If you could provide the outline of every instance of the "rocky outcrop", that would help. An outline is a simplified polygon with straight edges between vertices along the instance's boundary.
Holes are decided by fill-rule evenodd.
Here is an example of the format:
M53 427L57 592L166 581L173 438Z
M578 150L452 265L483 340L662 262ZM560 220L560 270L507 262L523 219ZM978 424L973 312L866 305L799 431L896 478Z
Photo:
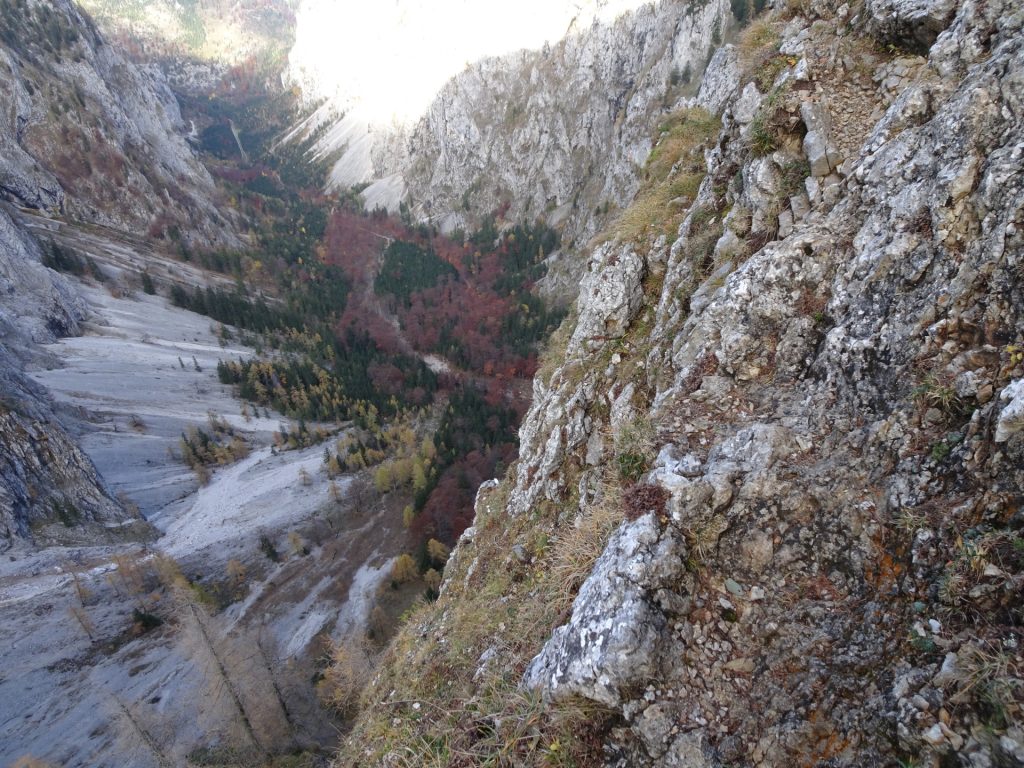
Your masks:
M0 403L0 552L18 544L70 546L131 541L153 537L152 530L137 515L127 511L112 497L92 464L39 400L41 393L30 389L24 380L13 382L9 371L0 382L6 393Z
M552 695L565 690L615 707L631 725L615 746L621 765L777 765L809 760L837 765L883 764L914 755L975 765L1016 765L1022 742L1018 600L1024 577L1017 503L1024 486L1019 343L1024 333L1019 266L1022 250L1024 111L1016 84L1024 77L1024 17L1009 4L870 3L865 17L848 18L847 7L816 9L824 23L798 17L781 24L777 78L757 84L737 75L727 100L721 73L710 72L705 105L723 105L723 134L707 156L708 176L665 261L656 246L646 256L648 270L664 270L663 286L634 317L654 319L634 348L618 346L621 363L576 372L572 396L542 397L523 425L520 471L509 495L515 512L575 489L580 466L614 461L606 446L601 461L583 451L602 430L623 428L598 416L605 391L626 390L618 372L639 355L642 380L633 379L632 418L651 421L661 453L644 480L668 493L663 536L681 535L686 543L666 550L665 560L628 559L652 574L689 554L699 570L698 582L679 577L668 589L686 607L667 620L652 588L625 617L606 601L622 580L610 566L634 522L619 529L578 595L569 623L558 629L528 669L523 684ZM659 636L644 642L636 677L609 660L604 678L594 650L614 641L637 615ZM883 60L870 47L877 40L931 46L927 61ZM617 301L581 309L590 335L596 306L620 332ZM996 721L975 687L979 676L1004 713ZM695 248L712 227L711 266L694 260ZM617 261L603 273L617 282L601 295L629 291ZM553 441L562 446L561 461L542 461ZM559 383L580 364L571 360L551 377ZM999 673L980 671L981 658L999 659ZM728 73L724 52L712 62Z
M42 343L63 335L72 335L78 332L80 322L85 316L84 304L64 277L43 266L40 249L35 239L19 227L4 208L0 206L0 326L3 330L3 342L14 351L31 343Z
M445 228L470 227L483 216L506 204L506 217L515 220L544 216L554 226L564 227L568 239L583 242L598 232L608 216L595 215L596 207L606 211L625 206L639 187L638 173L651 149L653 124L657 116L671 110L692 80L700 76L704 62L731 22L727 4L720 3L659 2L625 15L612 23L575 31L550 48L477 63L447 85L413 132L409 145L410 167L404 173L413 202Z
M214 202L214 188L210 176L194 156L185 139L186 132L175 98L157 69L139 69L106 42L72 1L6 0L0 24L0 91L9 107L0 120L0 195L18 205L62 213L77 219L161 237L179 236L199 242L227 244L235 240Z
M725 0L697 4L684 0L662 0L622 14L617 20L586 23L583 9L563 39L540 50L527 50L471 63L442 88L425 114L409 126L380 126L360 117L356 107L322 140L320 149L344 151L332 175L334 185L370 184L362 193L370 208L379 204L394 210L407 201L415 218L432 221L446 231L475 229L487 217L496 213L506 221L543 220L562 231L562 242L573 256L556 253L550 261L551 274L540 287L547 297L566 304L575 298L585 261L575 253L629 203L639 187L643 165L650 152L658 118L672 111L695 89L708 58L736 23Z
M57 421L46 394L19 371L25 359L32 354L33 346L76 332L85 316L85 307L66 279L42 265L39 246L0 207L0 551L18 544L90 544L133 539L150 535L148 526L114 499L89 460Z
M957 3L953 0L872 0L867 4L868 26L872 34L887 43L922 47L926 50L933 44L938 36L948 25L954 14Z
M541 654L535 658L524 674L524 685L542 690L547 699L580 696L611 707L621 706L625 692L641 686L658 671L656 649L659 637L668 624L664 608L653 603L649 596L668 586L675 586L684 571L685 541L673 539L672 531L662 531L654 515L648 514L615 532L589 578L582 587L569 622L556 630Z

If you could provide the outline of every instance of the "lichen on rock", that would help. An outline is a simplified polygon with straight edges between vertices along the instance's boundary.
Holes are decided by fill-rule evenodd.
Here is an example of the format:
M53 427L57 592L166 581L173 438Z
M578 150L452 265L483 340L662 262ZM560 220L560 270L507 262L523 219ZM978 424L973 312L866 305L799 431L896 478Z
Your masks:
M607 542L570 584L572 604L528 643L508 642L524 628L511 617L472 649L474 658L503 642L516 649L505 662L492 653L475 686L498 675L547 707L536 723L581 700L613 713L602 724L600 755L607 765L1015 765L1024 749L1024 671L1020 634L1024 560L1020 501L1024 487L1024 323L1021 266L1024 249L1024 16L1015 3L880 2L854 7L839 2L771 10L715 56L691 106L721 116L720 132L704 149L705 173L685 211L663 211L680 224L670 237L623 241L611 233L593 252L564 352L534 383L534 401L522 424L519 461L503 482L502 509L478 517L470 565L459 559L437 611L451 619L488 566L486 554L542 538L544 545L504 560L516 575L500 603L532 618L550 595L547 572L563 574L565 544L583 531L607 531ZM663 507L629 521L627 500L637 487L644 498L664 498ZM649 443L642 452L624 451L622 435L642 424ZM459 694L478 702L485 695L471 686Z

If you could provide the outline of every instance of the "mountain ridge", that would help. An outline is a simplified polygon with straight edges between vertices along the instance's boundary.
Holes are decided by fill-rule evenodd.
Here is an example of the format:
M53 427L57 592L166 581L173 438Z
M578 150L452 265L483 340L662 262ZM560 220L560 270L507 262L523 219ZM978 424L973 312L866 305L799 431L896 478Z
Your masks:
M670 206L636 210L648 229L614 230L593 251L574 311L554 337L520 432L520 457L504 478L481 486L475 520L454 551L437 604L416 611L385 656L336 765L402 765L410 753L422 761L523 765L704 766L747 765L1018 765L1024 756L1019 598L1022 585L1020 379L1021 154L1024 110L1014 86L1021 73L1023 14L1012 4L871 1L861 5L778 3L714 57L696 104L721 114L721 129L701 142L704 175L676 230L659 238L656 225L676 219ZM682 135L700 137L701 114L680 114ZM666 184L689 168L679 162L667 169Z
M561 231L565 244L580 250L624 208L635 192L657 119L676 109L699 78L714 48L720 44L736 21L724 0L696 5L682 0L664 0L628 11L617 18L580 26L573 23L565 37L536 50L524 50L471 63L442 87L423 116L406 125L376 125L355 106L326 132L318 144L319 153L340 152L329 183L342 189L358 183L367 208L408 206L412 218L439 226L445 232L474 230L496 213L508 222L542 218ZM573 299L581 261L559 253L550 263L550 274L540 286L545 296L565 305Z
M1018 765L1024 762L1024 518L1024 261L1024 14L1015 1L888 0L654 5L546 50L477 63L446 87L418 138L420 193L401 202L402 223L360 208L355 189L324 197L294 163L316 137L284 151L271 134L287 110L240 77L238 102L208 105L215 131L195 131L221 187L201 168L162 74L116 56L71 4L4 0L4 39L0 86L13 95L0 218L0 548L5 748L71 764L321 764L338 722L348 728L332 761L338 766L537 766ZM529 292L558 239L559 215L564 233L548 290L573 304L538 366L514 461L515 392L536 366L534 343L554 316ZM140 496L166 536L154 543L129 503L113 499L107 481ZM243 113L261 149L239 160L234 118ZM411 159L399 134L376 159L399 168ZM417 217L442 219L451 227L484 225L454 242ZM242 242L232 222L254 224L249 253L202 248ZM108 151L156 132L162 141L116 160ZM686 84L684 62L707 61L703 76ZM607 62L608 78L580 71Z

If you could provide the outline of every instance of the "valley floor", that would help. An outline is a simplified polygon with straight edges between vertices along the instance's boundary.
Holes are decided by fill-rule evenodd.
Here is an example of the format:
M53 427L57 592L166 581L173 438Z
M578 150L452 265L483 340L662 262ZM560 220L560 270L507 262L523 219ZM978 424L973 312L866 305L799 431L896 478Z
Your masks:
M30 375L52 392L62 417L114 491L138 508L162 535L153 544L8 551L0 566L0 763L31 755L61 765L179 765L196 746L248 745L255 753L332 743L336 732L310 686L329 640L364 633L376 590L405 542L400 510L371 493L353 476L330 481L323 471L323 446L286 451L273 448L273 433L291 422L278 414L242 415L242 404L216 377L217 360L252 356L253 351L234 342L222 343L209 319L171 306L164 298L83 284L79 287L92 312L84 334L47 346ZM181 434L194 427L207 429L211 416L228 425L252 447L247 458L215 470L204 487L179 458ZM164 624L144 631L137 612L160 617ZM93 248L94 256L112 271L108 249ZM219 612L203 609L212 601L227 608Z

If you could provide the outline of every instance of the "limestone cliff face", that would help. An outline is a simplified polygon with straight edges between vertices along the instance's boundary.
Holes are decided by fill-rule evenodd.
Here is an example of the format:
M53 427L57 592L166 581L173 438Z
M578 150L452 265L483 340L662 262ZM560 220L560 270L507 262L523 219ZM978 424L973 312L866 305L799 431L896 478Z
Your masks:
M19 371L35 345L77 332L85 314L84 305L66 279L42 265L39 245L17 226L5 210L0 207L0 552L17 545L82 544L109 543L148 535L148 526L114 499L89 460L57 420L46 394Z
M622 362L589 369L579 385L557 372L551 389L542 387L522 433L524 449L508 511L526 510L540 498L560 499L570 476L583 488L594 470L568 471L603 428L618 436L638 420L652 424L656 460L643 481L667 492L660 535L644 529L655 515L622 529L580 592L571 617L532 663L523 681L555 699L578 694L619 708L632 728L621 749L623 765L778 765L811 758L847 765L888 762L898 755L958 755L963 764L1012 764L1021 757L1019 614L1022 578L1019 500L1024 484L1020 403L1021 257L1024 45L1020 9L942 5L869 3L860 18L845 18L846 6L819 23L797 18L782 28L778 77L758 84L738 78L724 106L722 135L707 155L708 176L675 242L648 251L615 245L595 254L590 281L619 288L581 297L581 321L566 353L571 362L608 348L583 321L598 319L620 340ZM1005 658L1009 668L982 683L1015 714L998 724L1001 738L977 730L992 717L970 690L981 656ZM861 24L886 45L931 48L927 57L869 58L853 37ZM664 286L646 309L636 300L644 274L658 275ZM591 465L616 460L610 444L585 456ZM697 254L709 228L715 233L708 265ZM628 335L645 311L652 328L643 338ZM618 633L623 624L653 627L655 636ZM646 562L628 555L643 540ZM986 554L967 566L971 546ZM609 418L592 416L604 404Z
M706 3L662 2L645 6L609 24L571 31L562 41L542 51L529 51L472 65L445 87L409 139L410 167L404 173L412 200L424 214L439 219L444 228L471 227L487 214L507 205L506 219L517 220L545 216L552 225L566 228L567 240L587 241L608 221L607 212L625 206L639 186L639 172L651 150L656 117L671 110L691 82L696 82L710 53L732 22L728 4L720 0Z
M710 55L736 22L725 0L700 3L683 0L660 0L624 14L612 22L574 23L561 40L540 50L529 50L474 62L444 86L424 115L410 126L374 126L353 111L323 136L321 151L340 150L343 154L332 174L333 184L344 187L358 183L371 184L363 193L368 207L382 205L396 211L401 201L409 204L415 218L432 221L446 231L477 228L488 215L499 213L506 222L543 219L562 231L565 244L579 247L600 231L635 195L659 117L671 111L696 85ZM566 303L575 297L582 264L578 258L561 258L559 253L544 289L550 297Z
M418 616L415 638L439 638L421 657L445 657L449 634L480 659L459 700L486 701L482 681L513 676L558 712L583 698L610 709L619 720L603 732L605 760L620 766L829 765L1020 765L1024 759L1024 661L1020 636L1024 557L1020 500L1024 491L1024 323L1021 264L1024 242L1024 12L1014 3L870 2L813 4L770 11L713 58L692 108L720 115L721 131L704 145L706 173L680 226L669 237L627 240L612 233L592 254L574 314L555 342L562 347L534 382L534 402L522 425L520 460L502 484L482 490L477 523L456 549L436 611ZM462 605L498 585L495 570L509 569L501 603L554 631L508 617L486 637L464 627ZM420 670L410 652L371 695ZM572 589L574 604L561 615L535 606L560 594ZM580 539L608 543L592 560L580 555ZM582 562L587 577L566 578Z
M231 242L230 230L213 203L213 181L189 148L176 100L156 68L140 69L107 44L72 0L4 0L0 24L0 97L8 107L0 120L0 193L11 202L32 208L61 212L73 218L139 233L165 237L178 230L184 238L213 243Z

